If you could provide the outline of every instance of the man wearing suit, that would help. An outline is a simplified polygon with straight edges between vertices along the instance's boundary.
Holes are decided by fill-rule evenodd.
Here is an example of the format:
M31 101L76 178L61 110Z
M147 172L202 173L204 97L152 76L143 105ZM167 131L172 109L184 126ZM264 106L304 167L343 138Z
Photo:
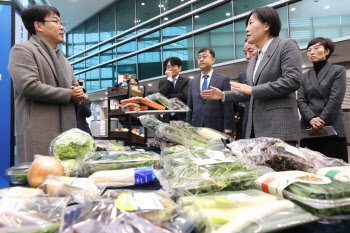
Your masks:
M257 46L253 44L248 44L247 39L245 40L244 51L245 57L248 62L249 62L251 58L255 56L258 50ZM246 130L248 121L249 109L250 104L249 102L245 102L244 114L242 126L242 137L245 138L246 134ZM245 84L246 82L246 70L239 74L239 78L238 78L240 83Z
M177 57L170 57L165 60L164 64L166 67L165 75L166 73L167 79L165 80L161 80L159 83L159 92L163 95L170 99L171 98L179 98L182 102L187 103L188 89L189 79L179 76L179 72L181 71L182 67L182 60ZM186 121L186 113L167 113L160 119L164 122L168 123L173 120L177 120Z
M197 53L198 61L198 65L201 70L201 74L193 78L190 82L189 87L187 104L192 111L188 112L186 116L186 121L190 124L197 127L208 127L231 135L234 127L234 118L233 105L229 103L225 104L220 100L206 100L199 95L201 91L209 89L209 87L215 87L223 91L229 91L230 89L229 79L227 76L214 71L212 67L215 61L215 54L213 50L207 48L203 48Z
M57 46L64 41L64 29L63 24L60 19L60 15L56 8L48 6L34 6L24 10L22 14L22 20L27 30L32 36L29 41L16 44L11 50L8 68L10 74L14 85L15 111L15 119L17 139L18 163L32 162L35 154L39 154L48 155L50 142L61 133L77 126L75 111L75 104L87 99L87 95L83 91L83 87L80 87L73 73L73 69L68 61Z

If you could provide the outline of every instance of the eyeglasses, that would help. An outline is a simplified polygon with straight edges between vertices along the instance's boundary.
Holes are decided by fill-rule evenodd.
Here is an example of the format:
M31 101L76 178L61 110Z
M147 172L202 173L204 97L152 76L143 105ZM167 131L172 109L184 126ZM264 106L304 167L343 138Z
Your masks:
M307 49L307 53L311 53L312 50L316 51L315 52L319 50L320 46L320 45L316 46L310 47Z
M203 58L204 61L208 56L209 55L198 56L200 55L197 56L198 60L201 60Z
M65 27L66 25L66 24L60 21L56 20L52 20L50 21L42 21L45 22L52 22L59 26L61 26Z
M166 66L167 69L176 68L177 66L178 65L174 65L170 66Z

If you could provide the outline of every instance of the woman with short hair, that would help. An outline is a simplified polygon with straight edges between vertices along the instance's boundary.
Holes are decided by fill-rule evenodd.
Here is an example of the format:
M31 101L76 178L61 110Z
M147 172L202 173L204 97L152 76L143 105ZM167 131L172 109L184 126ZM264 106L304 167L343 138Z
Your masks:
M347 162L348 160L346 134L342 116L343 112L341 107L344 97L346 89L346 75L345 68L339 65L335 65L327 62L332 53L334 52L335 46L334 42L326 38L319 37L310 41L307 47L307 56L309 61L313 63L313 68L302 75L302 84L298 92L298 105L301 116L301 129L309 128L315 134L320 134L320 130L326 126L332 126L336 132L336 136L329 136L304 139L301 142L301 146L318 151L330 157L342 159Z

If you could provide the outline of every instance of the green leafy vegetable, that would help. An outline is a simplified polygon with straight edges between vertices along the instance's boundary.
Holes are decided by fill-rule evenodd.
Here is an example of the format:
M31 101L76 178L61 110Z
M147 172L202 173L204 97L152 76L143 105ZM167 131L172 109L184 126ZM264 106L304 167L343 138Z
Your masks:
M174 110L178 108L178 106L174 103L170 101L163 95L159 93L155 93L145 97L147 99L155 102L160 104L164 106L170 110Z

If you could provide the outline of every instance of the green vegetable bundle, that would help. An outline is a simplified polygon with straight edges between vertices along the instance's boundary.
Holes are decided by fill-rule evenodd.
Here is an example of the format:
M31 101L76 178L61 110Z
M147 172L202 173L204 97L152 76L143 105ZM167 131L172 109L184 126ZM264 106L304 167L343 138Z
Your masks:
M106 151L102 151L86 155L83 161L84 175L88 176L98 171L111 170L119 170L129 168L144 167L151 166L154 168L158 168L159 164L159 154L152 152L125 151L119 152Z
M73 159L78 159L82 158L87 154L95 151L96 147L94 139L88 134L80 129L75 128L64 132L58 136L51 142L49 150L51 156L57 156L60 160Z
M95 140L96 145L97 149L95 150L100 151L125 151L125 147L124 147L120 145L114 140Z
M154 115L144 115L139 117L140 120L142 125L147 128L154 130L156 126L162 124L162 122L157 119Z
M164 106L170 110L174 110L178 108L178 106L174 103L170 101L163 95L159 93L155 93L145 97L147 99L155 102L160 104Z
M197 160L189 163L188 165L179 166L165 172L168 180L173 188L181 190L185 194L190 194L207 193L220 191L224 191L245 190L252 186L254 181L257 177L257 171L246 166L237 161L230 161L218 163L217 161Z
M11 178L11 183L13 184L20 185L27 184L27 176L29 168L31 164L32 163L21 163L23 164L18 164L6 170L6 175L9 175Z

